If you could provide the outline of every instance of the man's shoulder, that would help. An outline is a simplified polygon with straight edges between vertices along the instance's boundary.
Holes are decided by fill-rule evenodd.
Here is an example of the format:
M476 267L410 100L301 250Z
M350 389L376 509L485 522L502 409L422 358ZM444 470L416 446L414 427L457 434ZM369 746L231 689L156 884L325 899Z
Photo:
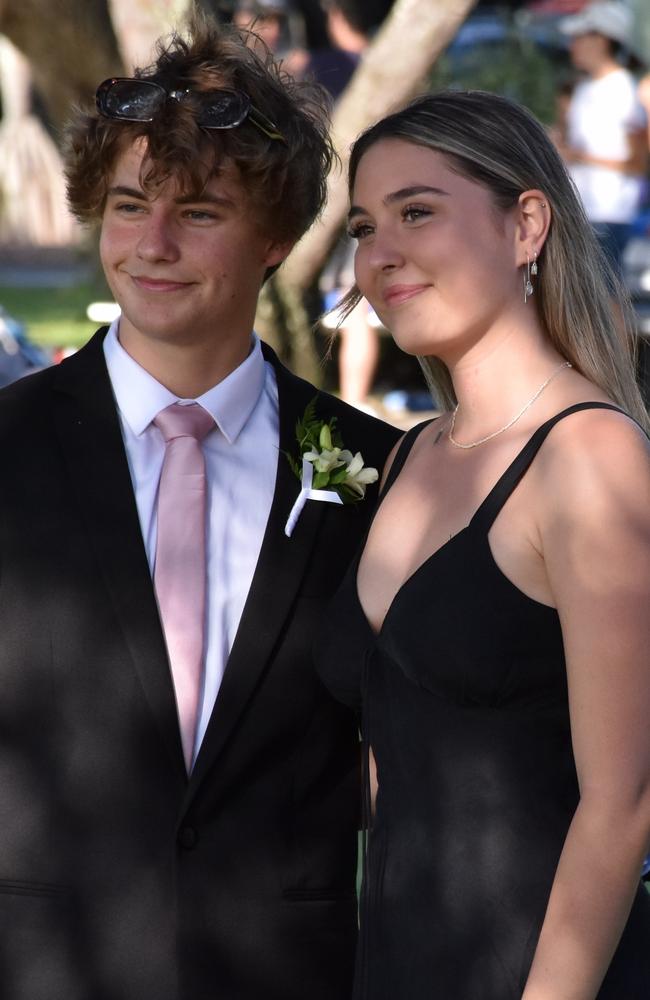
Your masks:
M0 408L6 413L16 408L34 405L40 396L50 391L52 383L53 368L46 368L26 375L0 389Z
M402 433L398 428L378 418L367 414L330 393L315 386L289 370L267 345L263 343L263 352L266 360L273 364L278 384L281 408L287 413L293 411L296 420L302 416L307 406L315 399L317 419L327 420L334 416L345 447L352 452L361 451L372 451L375 463L384 459Z
M101 339L96 337L78 352L61 362L28 375L0 389L0 433L4 434L8 431L15 432L17 426L22 423L29 425L44 420L57 389L74 391L96 373L98 360L101 356Z
M349 404L330 393L314 387L314 395L317 399L317 409L319 413L335 416L338 422L342 425L359 430L366 434L391 439L393 443L401 434L399 429L376 416L371 415Z

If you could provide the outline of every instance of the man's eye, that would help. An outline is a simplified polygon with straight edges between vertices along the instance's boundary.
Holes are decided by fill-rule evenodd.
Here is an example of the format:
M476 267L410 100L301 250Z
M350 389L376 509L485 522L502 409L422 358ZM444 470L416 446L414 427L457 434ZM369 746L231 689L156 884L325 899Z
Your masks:
M114 209L122 214L134 214L143 211L143 206L137 203L129 202L124 203L117 203Z
M210 221L216 218L215 214L206 210L194 209L190 209L185 212L186 217L194 221Z

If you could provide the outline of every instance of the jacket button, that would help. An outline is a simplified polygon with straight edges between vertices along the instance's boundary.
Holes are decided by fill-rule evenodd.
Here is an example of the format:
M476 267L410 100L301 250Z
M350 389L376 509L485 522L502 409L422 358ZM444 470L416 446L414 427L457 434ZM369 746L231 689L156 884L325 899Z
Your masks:
M179 831L178 838L178 842L181 847L187 850L193 849L196 845L198 841L198 836L197 832L193 827L185 826Z

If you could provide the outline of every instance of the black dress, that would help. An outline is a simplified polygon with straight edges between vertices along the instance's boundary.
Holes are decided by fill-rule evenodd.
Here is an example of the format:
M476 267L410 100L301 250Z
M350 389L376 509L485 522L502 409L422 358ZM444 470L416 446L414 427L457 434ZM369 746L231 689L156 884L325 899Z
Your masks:
M320 677L339 700L362 707L362 729L376 756L380 787L365 862L360 945L355 996L361 1000L519 1000L525 985L563 843L579 797L571 740L563 643L557 612L524 594L497 568L486 537L494 519L528 468L553 424L576 410L607 405L593 403L573 406L539 428L487 497L468 526L425 561L397 592L378 636L373 632L360 606L356 588L357 558L328 611L329 639L321 636L317 656ZM650 1000L650 897L640 883L629 921L598 998L604 1000ZM396 456L383 496L398 476L421 426L408 433Z

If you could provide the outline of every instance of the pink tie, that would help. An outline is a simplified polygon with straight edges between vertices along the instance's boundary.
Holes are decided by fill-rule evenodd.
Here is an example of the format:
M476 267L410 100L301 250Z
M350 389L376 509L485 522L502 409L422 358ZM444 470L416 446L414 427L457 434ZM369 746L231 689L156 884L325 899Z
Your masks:
M162 431L166 446L159 487L157 509L157 540L154 581L174 683L183 750L188 773L191 771L203 676L206 575L206 485L205 462L200 442L215 425L213 417L198 404L183 405L175 403L159 413L153 422Z

